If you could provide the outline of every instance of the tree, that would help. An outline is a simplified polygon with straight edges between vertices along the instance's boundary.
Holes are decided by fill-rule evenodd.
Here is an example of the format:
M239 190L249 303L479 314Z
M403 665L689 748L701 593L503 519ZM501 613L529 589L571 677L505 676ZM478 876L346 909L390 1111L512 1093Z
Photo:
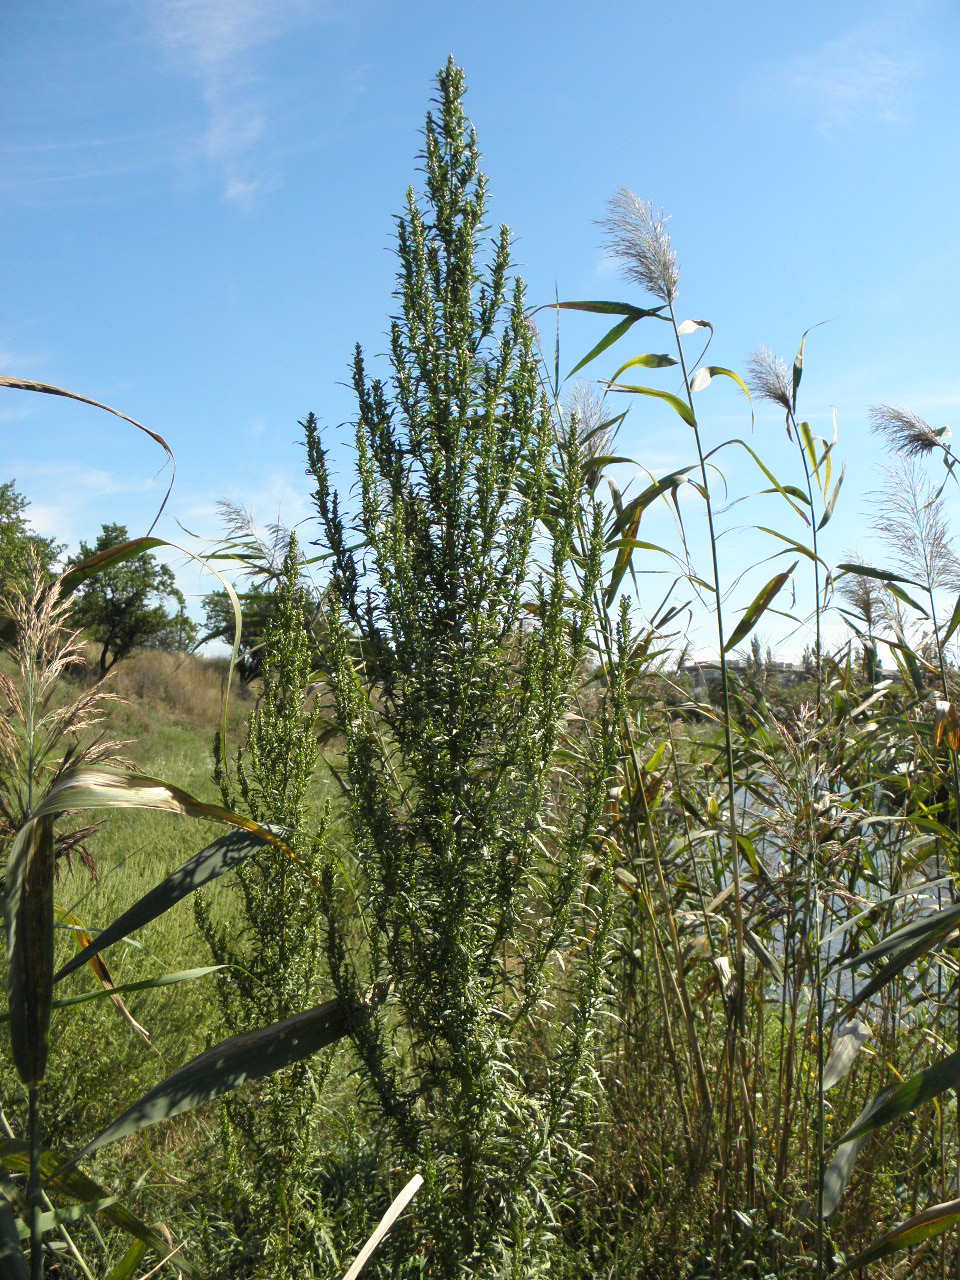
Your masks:
M101 676L135 647L170 647L189 635L189 628L176 619L185 619L185 601L176 584L172 569L156 560L152 553L143 551L105 569L83 583L77 590L74 606L74 620L101 648L99 667ZM104 524L94 547L81 543L78 555L70 560L72 564L128 541L128 531L122 524ZM164 602L173 599L178 611L171 617Z
M275 589L254 583L239 595L242 612L241 632L235 670L242 683L246 684L262 675L264 660L264 641L267 630L275 615L277 598ZM211 640L221 640L232 646L234 637L235 621L232 602L225 590L221 589L204 596L202 601L205 618L201 644Z
M12 584L26 585L30 578L31 554L44 572L49 574L57 557L63 548L52 539L43 537L30 528L24 513L29 504L27 499L16 489L14 480L0 484L0 591L4 591Z
M431 1276L524 1274L541 1247L578 1141L607 944L610 843L598 837L604 795L615 770L616 740L601 707L598 727L566 737L601 560L601 514L586 485L578 439L558 436L541 384L520 280L510 283L509 232L502 226L489 261L481 253L486 191L474 134L462 111L463 76L451 60L439 75L438 115L428 112L425 131L425 200L410 192L397 224L400 315L391 325L389 382L369 378L359 345L353 362L359 513L348 521L330 482L327 456L312 414L304 424L324 543L331 555L329 630L322 640L338 729L346 741L346 851L323 864L326 956L335 990L350 1008L369 1007L371 992L384 1002L350 1028L366 1091L403 1163L424 1173L418 1241ZM583 514L592 535L574 574L572 537Z

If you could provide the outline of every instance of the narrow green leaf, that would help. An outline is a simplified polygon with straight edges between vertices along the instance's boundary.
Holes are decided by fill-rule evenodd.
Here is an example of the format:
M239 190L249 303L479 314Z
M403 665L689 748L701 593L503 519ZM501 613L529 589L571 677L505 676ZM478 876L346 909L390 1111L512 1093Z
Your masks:
M730 445L737 445L747 452L777 493L779 493L802 520L809 525L809 518L797 503L796 498L804 505L809 506L808 496L792 486L785 486L781 484L755 451L743 440L738 438L733 438L718 446L705 455L705 460L712 458L713 454Z
M156 537L141 537L120 543L96 553L69 568L60 579L61 594L65 596L70 594L84 582L106 569L122 563L144 552L167 545L164 540Z
M105 1276L103 1280L133 1280L139 1266L148 1251L146 1244L139 1240L134 1240L117 1263Z
M39 1216L39 1229L43 1234L59 1226L78 1221L86 1217L90 1217L115 1205L119 1199L115 1194L84 1203L71 1205L43 1212ZM30 1228L21 1223L18 1229L21 1239L29 1238Z
M566 309L592 313L619 315L637 320L648 317L664 320L665 305L650 309L641 308L629 303L605 301L571 301L562 303L546 304L533 312L543 309L556 308L562 310Z
M874 578L887 584L898 583L909 585L923 589L923 584L911 579L897 575L891 572L863 564L844 562L839 564L837 568L847 574L852 574L858 576Z
M223 969L225 965L215 965L158 975L154 977L109 987L99 987L67 997L53 1000L50 1005L54 1009L68 1008L94 1000L127 994L138 991L158 989L166 986L199 980L213 972ZM0 1022L5 1021L9 1015L0 1012Z
M10 847L4 893L7 952L7 990L12 1058L21 1079L27 1085L40 1083L46 1068L52 988L54 923L53 890L55 856L52 816L33 817L19 830Z
M611 536L616 537L631 529L636 529L635 518L638 512L642 514L656 499L671 490L675 491L682 484L687 482L687 474L692 468L688 467L667 475L655 481L624 507L614 524Z
M696 427L696 419L694 413L686 403L674 394L657 389L638 385L621 384L609 386L609 390L622 393L637 394L659 399L670 405L683 421L692 427Z
M865 1250L846 1262L842 1271L856 1271L892 1253L913 1247L929 1239L944 1233L960 1222L960 1198L931 1207L898 1225Z
M267 843L261 835L242 830L233 830L220 837L194 855L141 898L92 940L86 947L71 958L56 974L53 982L59 982L63 977L79 968L102 950L158 917L183 898L202 886L232 870L252 854L263 851ZM285 829L277 827L270 833L277 836Z
M784 980L782 968L772 952L753 930L746 928L744 934L745 940L750 948L771 974L778 984L782 984Z
M958 598L949 622L940 642L941 646L945 646L960 625L960 595Z
M960 1051L956 1051L943 1059L913 1076L903 1084L891 1090L881 1103L879 1096L874 1100L877 1105L870 1108L845 1134L843 1141L849 1141L889 1123L918 1108L949 1089L955 1089L960 1081Z
M578 372L626 334L636 322L637 317L628 317L615 324L595 346L571 369L567 376L567 380Z
M788 569L772 578L761 590L751 603L732 634L724 646L724 652L728 652L739 644L750 632L773 600L793 573L798 561L794 561Z
M755 526L758 530L778 539L797 552L813 562L818 563L826 569L828 565L821 558L815 555L811 549L794 539L774 529L763 526ZM785 554L783 551L778 554Z
M747 386L736 372L726 367L712 365L707 367L706 371L711 378L719 376L725 377L735 382L747 397L748 401L752 404L752 400Z
M873 978L855 993L843 1011L844 1017L886 985L906 967L928 951L960 925L960 905L927 915L890 935L876 946L858 956L844 962L842 968L869 963L887 956L892 957Z
M823 529L832 516L834 509L845 475L847 465L845 461L832 493L826 503L823 515L817 527L818 531Z
M369 1010L369 1004L351 1013L337 998L268 1026L235 1036L210 1049L167 1077L87 1144L76 1158L84 1158L101 1147L139 1130L192 1109L243 1085L273 1073L304 1059L348 1034L352 1021Z
M805 421L801 421L797 425L801 440L809 464L810 470L814 473L819 488L820 484L820 478L817 473L816 462L816 452L814 443L809 424Z
M793 365L792 409L794 414L796 413L797 395L802 375L804 346L806 337L810 331L808 328L802 335Z
M678 362L675 358L665 354L643 354L628 360L617 369L607 381L613 383L626 370L631 367L660 368L675 366Z

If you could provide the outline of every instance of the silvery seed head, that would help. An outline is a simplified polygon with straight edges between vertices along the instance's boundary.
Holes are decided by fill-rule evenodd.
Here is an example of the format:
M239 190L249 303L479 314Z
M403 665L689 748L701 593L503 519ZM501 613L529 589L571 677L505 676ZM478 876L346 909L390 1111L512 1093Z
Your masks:
M784 361L762 345L748 360L748 380L751 390L755 397L777 403L789 413L792 409L792 376Z
M907 458L913 458L925 455L941 445L933 428L918 415L899 406L877 405L869 410L870 425L873 432L884 437L890 446Z
M653 206L621 187L618 192L608 203L608 213L600 224L605 230L605 247L609 255L620 262L626 277L643 287L666 303L672 304L677 294L679 273L663 213L654 214Z

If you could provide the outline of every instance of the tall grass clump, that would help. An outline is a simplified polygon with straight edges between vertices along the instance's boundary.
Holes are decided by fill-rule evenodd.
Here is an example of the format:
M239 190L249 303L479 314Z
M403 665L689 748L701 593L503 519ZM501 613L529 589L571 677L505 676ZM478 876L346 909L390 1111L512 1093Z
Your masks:
M331 483L329 459L312 416L305 424L322 538L332 564L329 638L323 655L344 747L349 886L331 860L324 870L326 957L336 992L351 1003L371 989L384 994L376 1016L350 1029L365 1099L399 1166L420 1169L424 1177L409 1265L443 1277L540 1274L590 1107L593 1052L609 938L610 842L603 832L602 806L615 766L606 700L592 726L576 721L574 701L600 567L600 506L587 498L588 548L577 584L572 575L575 530L582 513L584 458L572 444L560 469L519 280L510 280L509 232L502 227L487 256L482 249L487 197L474 134L463 113L464 77L451 60L439 75L436 111L428 113L424 136L425 197L409 194L397 227L399 315L390 328L390 377L371 379L359 347L354 362L359 512L351 523Z

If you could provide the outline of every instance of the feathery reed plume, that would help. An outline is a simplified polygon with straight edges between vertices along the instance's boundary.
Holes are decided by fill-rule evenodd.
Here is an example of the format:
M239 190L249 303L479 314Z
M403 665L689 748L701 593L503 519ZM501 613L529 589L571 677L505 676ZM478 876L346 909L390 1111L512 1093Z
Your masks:
M783 360L764 346L760 346L747 362L749 387L752 393L757 398L778 404L788 413L792 413L793 401L792 375Z
M564 398L561 408L562 431L575 431L587 458L591 459L605 456L610 452L615 432L612 424L603 425L604 395L593 385L579 380Z
M74 701L58 706L56 697L62 677L70 667L84 663L79 634L69 628L70 601L60 598L60 582L47 583L45 572L34 557L24 585L14 583L6 596L0 599L0 612L11 619L15 631L12 652L17 664L11 675L0 671L0 856L5 857L7 846L35 808L42 795L68 768L101 763L130 765L118 756L122 744L103 738L97 729L103 718L105 703L120 700L105 689L102 681L81 693ZM74 852L92 873L93 861L84 843L97 827L88 823L72 830L58 831L55 840L56 856L68 862Z
M852 574L838 579L837 590L839 594L863 622L870 638L887 618L887 609L885 603L885 593L879 581L867 575ZM867 564L860 553L854 550L848 553L847 560L851 563L861 566Z
M620 188L616 195L609 200L607 215L598 223L606 232L605 247L609 256L621 262L625 277L651 292L671 306L677 294L679 273L663 213L655 214L651 203L643 201L624 188Z
M880 404L871 407L868 412L872 432L880 436L895 450L906 458L917 458L943 447L940 435L920 416L899 406Z
M942 588L953 590L960 588L960 564L947 518L945 504L930 480L924 474L914 459L883 468L885 480L883 491L874 495L882 512L874 521L876 530L897 557L898 564L907 575L920 582L930 594Z

